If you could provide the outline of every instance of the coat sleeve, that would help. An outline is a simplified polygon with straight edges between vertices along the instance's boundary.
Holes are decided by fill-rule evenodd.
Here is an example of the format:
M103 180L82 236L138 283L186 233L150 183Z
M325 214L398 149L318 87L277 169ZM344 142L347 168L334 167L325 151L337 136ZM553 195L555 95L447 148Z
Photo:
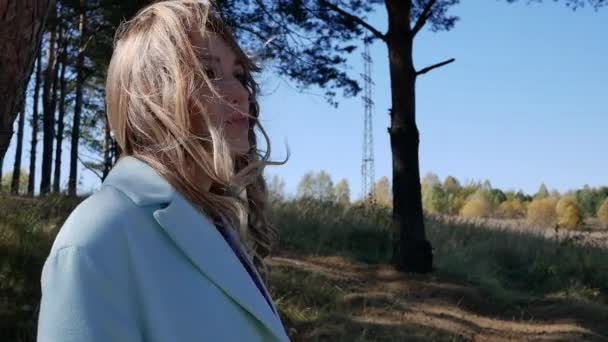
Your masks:
M72 246L61 248L49 255L42 270L41 283L42 294L38 321L37 342L51 342L60 341L64 342L123 341L142 341L135 313L137 309L131 304L133 300L126 289L125 280L111 278L100 262L96 261L86 250L80 247Z

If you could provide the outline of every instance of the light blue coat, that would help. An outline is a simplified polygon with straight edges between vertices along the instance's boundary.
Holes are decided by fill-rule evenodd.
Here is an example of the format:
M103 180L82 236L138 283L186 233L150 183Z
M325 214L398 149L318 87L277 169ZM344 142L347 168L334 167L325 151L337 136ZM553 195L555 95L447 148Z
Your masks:
M275 307L270 307L237 257L209 219L197 211L159 175L146 163L133 157L124 157L117 162L98 191L79 204L66 221L57 236L42 271L41 279L42 295L38 322L37 341L42 342L61 341L65 342L180 341L290 341Z

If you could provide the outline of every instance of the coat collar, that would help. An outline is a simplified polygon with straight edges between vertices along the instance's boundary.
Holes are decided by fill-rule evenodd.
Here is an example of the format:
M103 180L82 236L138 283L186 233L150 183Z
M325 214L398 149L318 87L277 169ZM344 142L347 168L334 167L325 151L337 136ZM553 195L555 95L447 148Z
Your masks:
M121 157L112 169L102 184L115 187L124 193L138 206L145 206L157 204L162 206L153 212L153 216L166 233L176 244L187 258L206 276L235 301L265 326L279 341L289 341L273 303L273 310L269 306L262 295L253 295L258 289L238 258L209 218L198 211L149 165L143 161L131 156ZM268 293L265 287L264 291Z

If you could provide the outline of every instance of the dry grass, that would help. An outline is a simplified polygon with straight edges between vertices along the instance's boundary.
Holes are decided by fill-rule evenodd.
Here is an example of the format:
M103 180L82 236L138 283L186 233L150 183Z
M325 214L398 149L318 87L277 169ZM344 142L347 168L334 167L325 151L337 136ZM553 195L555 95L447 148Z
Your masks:
M389 266L394 236L390 229L390 212L382 207L370 212L361 208L309 201L275 203L272 214L281 237L274 249L279 253L271 259L271 291L294 341L408 341L581 340L608 340L608 332L604 324L608 319L608 251L605 244L594 244L573 235L552 235L545 228L528 226L515 222L484 219L474 221L427 215L425 222L428 236L434 247L434 274L426 276L399 274ZM57 230L70 212L81 200L56 196L40 199L0 196L0 331L2 341L34 341L40 292L39 281L41 268ZM604 231L590 229L572 234L605 234Z
M474 286L451 282L436 276L404 275L396 272L389 265L369 265L338 257L303 256L291 252L272 258L271 291L278 300L279 310L288 328L290 336L294 341L507 341L557 340L568 341L576 340L603 341L608 339L608 327L604 324L608 318L608 307L581 299L548 296L544 298L528 297L520 312L497 310L492 301Z

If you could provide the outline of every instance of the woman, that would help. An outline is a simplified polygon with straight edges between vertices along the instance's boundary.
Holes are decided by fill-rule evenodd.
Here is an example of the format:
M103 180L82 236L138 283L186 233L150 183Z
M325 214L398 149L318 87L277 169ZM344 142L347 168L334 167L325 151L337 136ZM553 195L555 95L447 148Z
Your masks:
M182 0L158 2L144 9L118 30L106 84L107 115L114 137L122 152L121 157L102 184L101 189L81 203L71 214L57 235L41 275L42 295L38 325L38 341L288 341L284 327L265 285L266 270L263 260L269 253L273 232L266 217L267 194L262 172L265 165L282 163L267 161L269 153L260 155L253 129L257 126L269 142L258 120L257 86L250 73L259 70L238 46L232 35L206 1Z

